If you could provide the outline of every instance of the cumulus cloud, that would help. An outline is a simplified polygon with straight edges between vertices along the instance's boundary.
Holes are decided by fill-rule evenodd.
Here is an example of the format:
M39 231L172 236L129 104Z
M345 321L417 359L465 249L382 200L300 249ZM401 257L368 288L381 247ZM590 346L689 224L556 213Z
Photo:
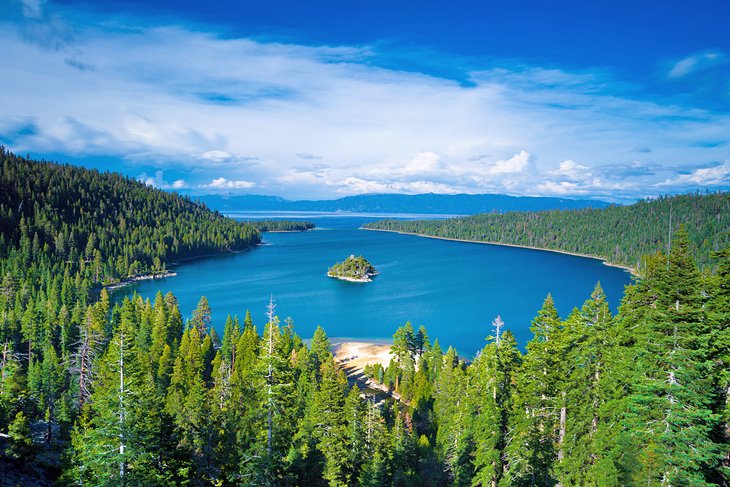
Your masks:
M586 180L592 176L589 166L582 165L571 160L565 160L560 163L558 169L552 172L552 174L574 181Z
M489 167L487 170L490 174L503 174L518 173L526 169L530 161L530 154L523 150L519 153L508 159L503 161L499 161L495 164Z
M580 187L577 183L568 181L547 181L542 183L538 184L537 189L539 193L554 195L568 195L585 194L586 190Z
M133 19L102 19L67 8L62 11L73 34L51 48L39 46L39 37L30 42L24 26L7 22L0 29L5 84L0 92L0 141L16 152L114 156L125 164L113 168L135 175L148 166L184 173L186 179L167 183L156 174L139 178L159 187L186 188L195 192L256 189L295 198L313 198L364 192L507 192L511 194L610 194L630 199L661 182L668 191L689 181L677 166L694 162L710 169L710 162L727 159L727 147L698 145L697 141L726 140L730 125L729 114L635 98L636 90L623 93L604 72L577 72L501 63L472 71L467 85L423 73L379 67L378 46L307 46L222 36L198 27L146 25ZM677 61L670 70L677 77L689 76L704 64L723 61L710 52ZM25 0L30 13L51 8L39 1ZM650 153L652 162L632 166L634 159ZM212 180L201 168L212 169L219 177ZM698 173L691 177L721 181Z
M256 183L250 181L238 180L229 180L224 177L213 179L210 183L206 184L202 184L197 187L202 188L216 190L243 189L251 188L256 186Z
M684 174L679 174L676 178L667 179L663 182L656 185L660 187L679 187L683 188L690 187L721 186L726 186L730 185L730 160L725 160L723 163L708 167L702 167L694 169Z
M184 189L188 187L186 181L182 179L175 180L172 184L169 183L164 179L163 170L157 170L154 176L149 176L145 173L140 174L137 179L147 185L160 189Z

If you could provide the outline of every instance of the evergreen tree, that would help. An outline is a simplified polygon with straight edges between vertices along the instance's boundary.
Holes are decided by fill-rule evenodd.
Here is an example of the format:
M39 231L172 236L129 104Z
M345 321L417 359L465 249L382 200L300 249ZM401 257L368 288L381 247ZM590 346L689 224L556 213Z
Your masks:
M491 486L497 485L503 474L503 460L508 428L508 412L511 404L512 388L515 370L519 363L519 355L513 335L508 331L502 334L501 329L504 324L498 316L494 321L495 333L492 343L487 344L468 370L468 388L470 436L474 444L472 485Z
M56 413L64 384L64 373L59 364L58 357L52 344L45 350L40 372L40 402L45 412L46 426L46 440L49 444L52 440L52 426L56 419Z
M506 450L508 467L505 477L506 482L513 485L530 485L551 486L556 483L554 471L554 467L557 457L556 447L560 413L557 386L561 372L561 363L557 341L561 323L551 295L548 295L531 326L533 337L526 347L527 352L516 374L512 407L510 413L510 430Z
M563 332L568 348L567 357L571 364L559 386L560 395L565 399L565 420L561 409L559 444L561 457L557 467L558 479L565 485L586 485L592 478L590 467L595 464L599 457L598 447L594 442L600 421L599 413L606 398L602 390L602 380L606 367L606 356L612 331L612 317L601 286L597 284L590 298L584 304L580 310L574 310L565 322Z
M244 473L251 481L265 485L278 485L285 476L285 461L289 442L295 433L296 423L291 416L295 400L292 391L294 383L287 356L282 345L282 337L278 317L275 313L275 305L272 298L268 306L267 316L268 320L260 344L260 351L256 375L258 399L257 411L259 415L256 427L257 437L248 457L244 459Z
M321 326L317 326L313 335L310 347L310 351L309 355L310 359L310 370L314 371L319 377L321 365L330 357L331 357L330 344L329 340L324 330Z
M130 467L142 460L146 453L137 440L140 436L137 406L141 398L140 394L141 368L134 350L134 331L130 322L123 320L101 362L98 379L82 420L72 436L73 452L71 460L72 469L69 473L70 478L77 483L91 483L102 478L111 485L135 484L141 481L138 470Z
M199 301L190 321L190 326L198 329L200 336L205 336L211 327L212 321L212 310L206 297L202 296Z
M323 478L327 480L330 486L343 486L348 485L352 468L350 461L350 448L349 437L345 412L345 395L347 384L344 373L334 362L331 355L321 364L321 380L318 391L314 395L312 408L310 412L314 422L313 435L317 442L317 448L322 454L324 458Z
M421 485L421 482L417 474L417 456L416 442L414 437L410 418L407 413L403 414L396 410L394 423L391 432L391 443L390 447L391 459L391 485L401 487L405 487Z
M730 446L730 413L730 245L718 253L719 264L717 274L709 286L711 292L707 303L708 325L710 331L709 348L710 354L709 358L713 367L713 381L718 392L713 409L720 417L714 435L715 441L725 446L726 453L715 476L716 482L720 485L720 479L730 478Z
M469 485L472 473L470 459L472 445L468 423L471 411L469 409L470 402L467 398L466 378L461 364L453 348L449 347L443 359L443 365L437 380L434 395L434 414L438 427L436 441L439 457L444 464L444 469L451 482L455 485Z
M705 313L698 272L692 261L687 235L681 230L676 236L669 257L664 264L650 268L639 286L640 290L653 304L638 313L627 312L637 317L638 321L633 324L640 333L636 349L637 384L629 399L629 406L626 415L626 426L633 441L639 466L630 473L632 483L647 485L674 484L707 485L719 461L719 447L710 436L719 417L710 410L717 390L711 387L711 365L708 361L708 350L704 347Z

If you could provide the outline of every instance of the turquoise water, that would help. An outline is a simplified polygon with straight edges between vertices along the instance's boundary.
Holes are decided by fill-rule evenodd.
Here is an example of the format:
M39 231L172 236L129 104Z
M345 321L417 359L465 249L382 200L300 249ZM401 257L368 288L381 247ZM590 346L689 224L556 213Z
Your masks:
M358 226L376 217L309 215L319 229L306 232L264 234L264 244L249 251L186 262L175 269L177 276L153 281L144 281L126 289L153 299L157 291L171 291L177 296L182 314L188 318L202 295L207 296L213 311L214 326L221 333L227 314L243 316L248 308L260 332L265 324L265 310L271 294L277 305L276 311L281 320L291 316L298 334L310 338L317 325L322 325L330 337L390 338L397 327L410 320L415 327L425 325L431 339L438 338L443 348L453 344L462 355L472 355L484 346L493 319L499 314L522 346L530 339L529 325L548 293L552 293L562 318L589 297L597 281L601 282L614 311L631 276L621 269L605 266L598 260L527 249L439 240L407 235L361 230ZM378 269L379 274L371 283L352 283L326 277L327 268L351 254L363 255Z

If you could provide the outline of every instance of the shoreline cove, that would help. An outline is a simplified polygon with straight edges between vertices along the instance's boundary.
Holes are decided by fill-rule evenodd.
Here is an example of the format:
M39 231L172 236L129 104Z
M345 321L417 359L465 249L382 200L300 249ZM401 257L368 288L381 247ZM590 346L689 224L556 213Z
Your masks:
M466 243L471 243L511 247L550 252L574 256L599 260L606 266L622 269L636 278L638 275L634 268L618 264L608 262L605 258L593 255L538 247L532 246L504 243L472 240L444 237L418 233L404 232L399 231L360 227L361 230L401 234L433 239Z
M260 242L248 248L237 250L230 250L180 258L169 264L164 263L169 269L163 272L145 274L123 279L118 282L113 283L107 286L103 285L98 288L98 290L105 289L108 291L115 291L142 281L152 280L172 277L176 277L177 273L173 269L185 263L201 259L218 257L226 255L230 255L248 251L255 248L266 244Z
M169 277L173 277L177 276L177 273L172 271L166 271L161 273L147 274L132 277L121 280L120 281L107 286L101 286L101 289L105 289L108 291L112 291L123 288L135 283L148 280L160 279Z

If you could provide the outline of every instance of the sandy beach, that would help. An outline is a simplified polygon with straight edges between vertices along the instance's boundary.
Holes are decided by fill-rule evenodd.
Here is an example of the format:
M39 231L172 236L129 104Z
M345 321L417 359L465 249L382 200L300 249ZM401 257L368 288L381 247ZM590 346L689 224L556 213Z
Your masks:
M380 363L384 367L388 366L392 356L390 352L391 343L382 342L349 341L345 340L339 341L333 339L331 349L336 361L344 370L351 384L357 384L365 394L375 395L378 401L382 401L389 397L395 399L407 407L410 403L402 398L398 393L390 389L385 385L368 378L364 374L364 366Z
M346 341L338 342L333 340L332 351L336 361L341 364L348 376L353 376L362 375L365 366L380 363L383 367L387 367L391 360L390 343L377 343L361 341Z

